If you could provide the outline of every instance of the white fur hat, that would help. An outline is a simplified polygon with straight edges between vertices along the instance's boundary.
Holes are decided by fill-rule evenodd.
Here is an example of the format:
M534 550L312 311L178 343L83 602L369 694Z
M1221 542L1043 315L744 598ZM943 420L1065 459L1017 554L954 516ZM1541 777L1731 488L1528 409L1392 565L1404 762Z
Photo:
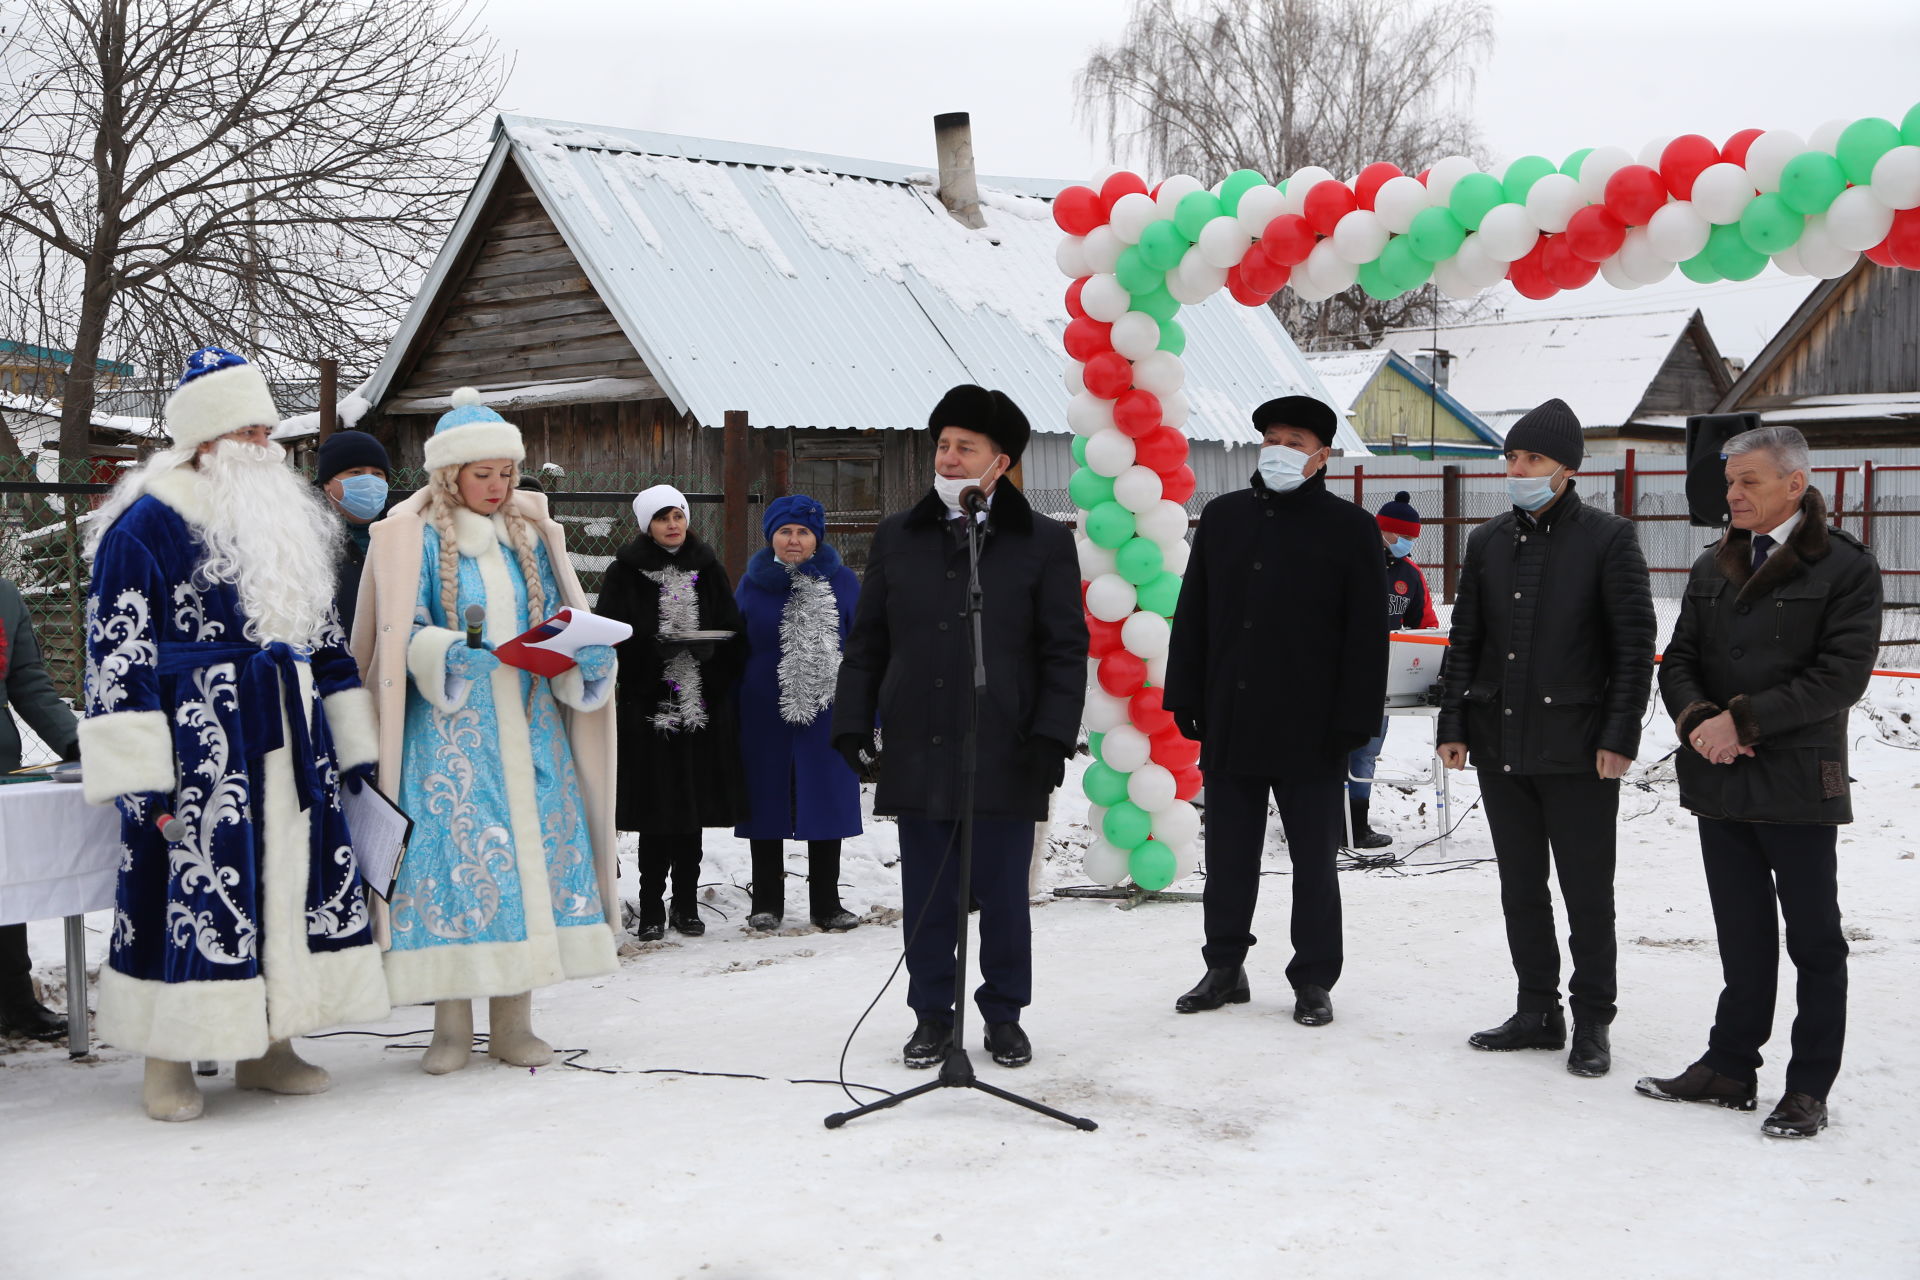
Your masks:
M677 508L690 515L688 501L683 493L671 485L657 484L639 493L632 504L641 533L646 534L653 518L663 511L672 508Z
M165 427L177 447L191 447L249 427L277 425L281 419L261 370L236 354L218 347L205 347L191 354L176 390L169 397L164 410Z
M518 428L481 403L478 391L470 387L456 389L451 398L453 408L439 418L434 431L424 444L424 464L430 470L485 460L504 459L517 463L525 458L524 444Z

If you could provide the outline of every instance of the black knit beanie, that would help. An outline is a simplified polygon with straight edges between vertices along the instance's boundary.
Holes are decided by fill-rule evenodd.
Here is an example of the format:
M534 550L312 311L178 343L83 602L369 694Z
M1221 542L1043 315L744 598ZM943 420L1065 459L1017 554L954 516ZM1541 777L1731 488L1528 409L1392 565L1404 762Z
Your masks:
M337 430L321 443L316 456L316 482L323 485L341 472L355 467L366 466L376 467L384 474L390 475L392 468L387 452L379 440L367 432L356 430Z
M1505 450L1525 450L1541 454L1572 470L1577 470L1584 458L1584 441L1581 425L1573 410L1562 400L1555 397L1527 412L1508 431L1505 438Z

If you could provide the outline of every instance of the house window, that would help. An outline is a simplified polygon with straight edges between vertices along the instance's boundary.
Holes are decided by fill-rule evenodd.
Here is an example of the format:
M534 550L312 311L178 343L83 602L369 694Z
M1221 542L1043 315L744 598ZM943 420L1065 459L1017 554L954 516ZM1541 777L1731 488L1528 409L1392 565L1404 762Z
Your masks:
M790 485L792 491L812 496L834 517L873 515L880 513L880 460L877 454L870 456L840 457L797 457L791 462Z

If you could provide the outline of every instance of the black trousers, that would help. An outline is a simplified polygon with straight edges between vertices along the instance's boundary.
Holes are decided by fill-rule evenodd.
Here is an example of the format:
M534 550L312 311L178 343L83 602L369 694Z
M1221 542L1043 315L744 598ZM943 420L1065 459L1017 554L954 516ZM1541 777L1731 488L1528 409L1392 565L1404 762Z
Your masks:
M1278 808L1293 869L1290 933L1294 953L1285 973L1291 986L1333 988L1343 966L1343 938L1336 854L1344 834L1344 780L1337 775L1331 779L1295 782L1210 771L1206 777L1205 881L1203 910L1206 939L1203 954L1208 968L1237 968L1257 941L1251 930L1259 889L1262 851L1265 843L1269 793Z
M29 989L31 965L27 944L27 932L25 924L0 925L0 996L4 996L19 988Z
M785 841L756 839L749 841L752 871L751 912L784 915ZM812 917L824 918L840 909L837 884L841 863L842 842L838 839L807 842L809 912Z
M1507 937L1518 988L1516 1010L1547 1013L1560 1006L1560 959L1549 879L1549 863L1557 875L1568 924L1568 955L1573 969L1567 987L1572 1016L1578 1022L1612 1023L1617 993L1614 889L1619 783L1590 773L1513 775L1482 768L1477 773L1497 859Z
M1796 1004L1785 1090L1825 1099L1840 1068L1845 1033L1848 953L1837 898L1837 826L1762 824L1700 818L1699 827L1705 873L1716 924L1724 984L1703 1062L1733 1079L1754 1082L1773 1023L1779 963L1779 919L1784 916L1787 952L1796 969Z
M674 905L681 910L695 910L702 857L702 834L696 831L689 834L653 835L642 833L638 839L638 863L640 878L638 905L642 924L664 922L665 910L662 901L670 877Z
M976 1006L987 1022L1015 1022L1031 1000L1032 966L1028 878L1035 823L1000 819L975 820L971 889L978 906L978 962L983 981L974 994ZM951 1021L957 965L958 823L902 816L897 821L901 858L909 1004L918 1017Z

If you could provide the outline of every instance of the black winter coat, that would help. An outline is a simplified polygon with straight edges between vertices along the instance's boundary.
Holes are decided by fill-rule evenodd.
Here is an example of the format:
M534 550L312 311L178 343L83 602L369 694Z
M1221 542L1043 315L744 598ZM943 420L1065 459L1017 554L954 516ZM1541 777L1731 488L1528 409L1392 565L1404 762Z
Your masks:
M678 554L669 554L644 534L618 550L604 577L595 612L631 624L635 634L620 645L616 705L619 750L616 813L617 828L655 835L691 834L705 827L733 826L747 818L748 804L738 731L738 686L748 657L745 626L726 573L711 548L690 535ZM704 728L665 731L653 722L672 691L665 677L665 659L654 644L661 630L660 585L646 574L669 569L696 572L697 630L733 630L734 638L721 644L698 666L708 722Z
M1202 512L1173 622L1163 704L1170 711L1200 719L1203 768L1241 775L1296 780L1344 778L1347 754L1378 734L1385 703L1388 622L1384 557L1376 520L1361 508L1328 492L1323 471L1286 494L1272 493L1257 473L1250 489L1225 494L1209 502Z
M1831 526L1820 491L1809 489L1794 533L1751 573L1751 532L1730 529L1717 546L1704 551L1692 567L1678 622L1661 664L1661 693L1683 742L1676 759L1681 803L1699 816L1747 822L1841 824L1852 821L1847 748L1848 711L1866 692L1877 651L1882 609L1882 577L1872 552L1852 536ZM1724 710L1731 711L1741 742L1757 752L1726 765L1712 765L1686 744L1693 728Z
M917 506L884 519L874 536L852 631L847 640L837 686L832 735L869 734L878 720L884 746L875 797L876 813L957 820L961 803L960 755L970 696L970 665L965 613L968 567L966 542L950 529L945 506L931 492ZM1077 741L1085 691L1089 637L1083 616L1076 549L1068 528L1033 511L1019 490L1005 483L995 488L980 555L986 690L981 702L975 813L980 818L1043 821L1050 785L1022 745L1042 737L1069 748Z
M1559 498L1536 518L1510 509L1475 529L1470 536L1454 604L1436 733L1438 742L1465 742L1475 767L1517 774L1592 774L1601 748L1635 758L1651 689L1657 631L1648 571L1630 521L1582 503L1571 480Z
M11 710L28 723L46 746L65 760L78 759L77 720L71 708L61 699L44 664L26 603L15 583L0 578L0 773L17 769L21 766L22 742Z

